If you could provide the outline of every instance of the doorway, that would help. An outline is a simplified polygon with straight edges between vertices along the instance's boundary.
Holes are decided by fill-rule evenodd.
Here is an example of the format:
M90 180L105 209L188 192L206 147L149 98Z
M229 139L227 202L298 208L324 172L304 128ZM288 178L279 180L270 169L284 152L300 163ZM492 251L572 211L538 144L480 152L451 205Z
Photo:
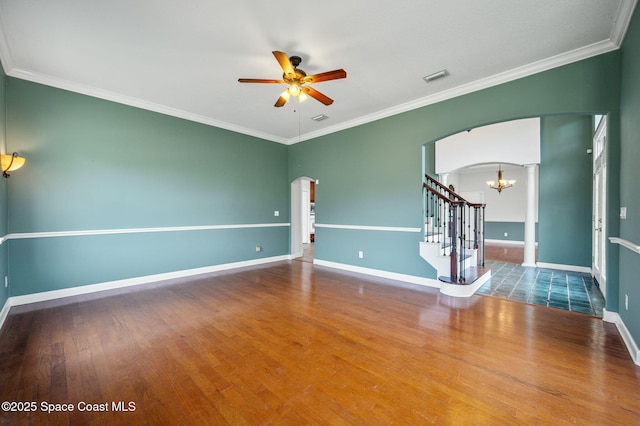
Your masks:
M308 177L301 177L291 182L291 255L293 259L299 259L304 261L313 262L314 255L315 235L315 179Z
M606 152L607 130L607 116L605 115L600 120L597 126L593 140L593 217L593 235L592 274L599 286L603 296L606 298L606 198Z

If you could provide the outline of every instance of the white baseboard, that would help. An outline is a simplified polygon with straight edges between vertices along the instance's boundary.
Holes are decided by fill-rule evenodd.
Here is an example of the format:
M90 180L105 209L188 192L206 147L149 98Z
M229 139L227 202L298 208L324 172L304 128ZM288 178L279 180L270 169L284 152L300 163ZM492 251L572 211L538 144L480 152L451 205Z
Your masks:
M138 277L108 282L86 285L63 289L10 297L7 302L11 306L15 306L45 301L61 298L138 285L203 274L238 268L258 265L292 259L290 255L282 255L273 257L250 260L191 269Z
M610 323L614 323L620 333L622 338L633 361L636 365L640 366L640 350L638 346L633 337L622 320L619 314L615 312L609 312L603 309L603 320Z
M0 330L1 330L8 315L11 306L10 299L9 300L8 298L3 307L0 311Z
M346 264L316 259L312 262L316 265L358 273L389 279L436 288L440 288L442 283L436 279L432 279L410 275L397 273L376 269L362 267Z
M513 240L509 240L489 239L485 239L485 243L497 244L508 245L520 246L524 246L524 241ZM537 247L537 243L536 241L536 245Z
M587 267L571 265L556 264L552 263L537 262L536 266L539 268L543 268L550 269L567 271L578 272L590 274L591 272L591 267Z

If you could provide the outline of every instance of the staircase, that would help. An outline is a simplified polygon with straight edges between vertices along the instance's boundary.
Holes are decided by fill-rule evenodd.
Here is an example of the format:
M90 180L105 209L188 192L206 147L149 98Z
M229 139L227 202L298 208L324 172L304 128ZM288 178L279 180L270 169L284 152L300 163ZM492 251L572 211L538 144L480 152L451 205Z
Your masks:
M441 292L449 295L465 297L469 296L490 278L492 272L484 265L484 216L485 204L471 203L429 175L425 175L424 187L424 209L425 215L424 238L420 245L420 256L433 266L437 270L438 278L442 283Z

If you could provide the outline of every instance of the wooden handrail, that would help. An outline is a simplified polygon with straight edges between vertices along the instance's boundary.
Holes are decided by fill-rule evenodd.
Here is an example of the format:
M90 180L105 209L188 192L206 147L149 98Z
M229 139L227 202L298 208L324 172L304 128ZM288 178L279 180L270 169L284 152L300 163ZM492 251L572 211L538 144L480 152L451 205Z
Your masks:
M423 183L423 187L430 191L432 193L445 202L457 205L458 206L466 203L464 200L453 200L443 195L438 191L436 190L427 183Z
M481 208L487 205L483 203L472 203L462 197L429 175L425 174L426 179L435 184L439 188L445 191L450 195L452 195L457 198L461 202L475 208ZM426 183L422 184L431 190L431 192L441 195ZM442 196L441 198L445 199L446 197ZM450 199L447 200L451 201Z

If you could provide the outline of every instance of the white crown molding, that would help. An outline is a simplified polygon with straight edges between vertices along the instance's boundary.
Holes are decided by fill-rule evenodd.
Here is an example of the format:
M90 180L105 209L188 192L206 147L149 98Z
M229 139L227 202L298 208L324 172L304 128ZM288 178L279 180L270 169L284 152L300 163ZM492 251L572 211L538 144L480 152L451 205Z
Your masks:
M6 75L102 99L220 128L242 134L287 145L291 145L304 141L316 138L426 106L501 84L611 51L619 48L623 40L638 0L623 0L620 4L609 39L580 48L498 74L412 101L339 124L292 138L281 137L166 106L76 83L50 76L32 72L16 67L3 28L0 21L0 57Z
M517 68L466 84L384 110L313 132L307 133L295 138L289 139L287 143L289 145L316 138L399 114L485 89L512 81L555 68L615 50L619 48L619 44L616 44L610 40L605 40Z
M5 73L9 76L89 96L114 102L195 122L270 141L286 144L287 139L276 136L233 124L221 121L208 117L173 108L164 105L143 100L85 85L46 75L33 72L18 68L10 68L10 65L5 65ZM5 59L6 55L3 55L3 63L9 64L13 61ZM2 46L0 42L0 51L4 54Z
M600 42L533 63L431 95L329 127L288 139L199 115L162 105L57 78L14 67L9 48L6 44L4 34L0 34L0 51L5 72L9 76L118 103L220 128L242 134L287 145L291 145L337 132L430 105L505 83L614 50L620 47L610 40Z
M618 11L615 17L614 25L610 34L610 40L619 47L622 43L627 30L633 15L633 13L637 4L637 0L624 0L620 3Z

